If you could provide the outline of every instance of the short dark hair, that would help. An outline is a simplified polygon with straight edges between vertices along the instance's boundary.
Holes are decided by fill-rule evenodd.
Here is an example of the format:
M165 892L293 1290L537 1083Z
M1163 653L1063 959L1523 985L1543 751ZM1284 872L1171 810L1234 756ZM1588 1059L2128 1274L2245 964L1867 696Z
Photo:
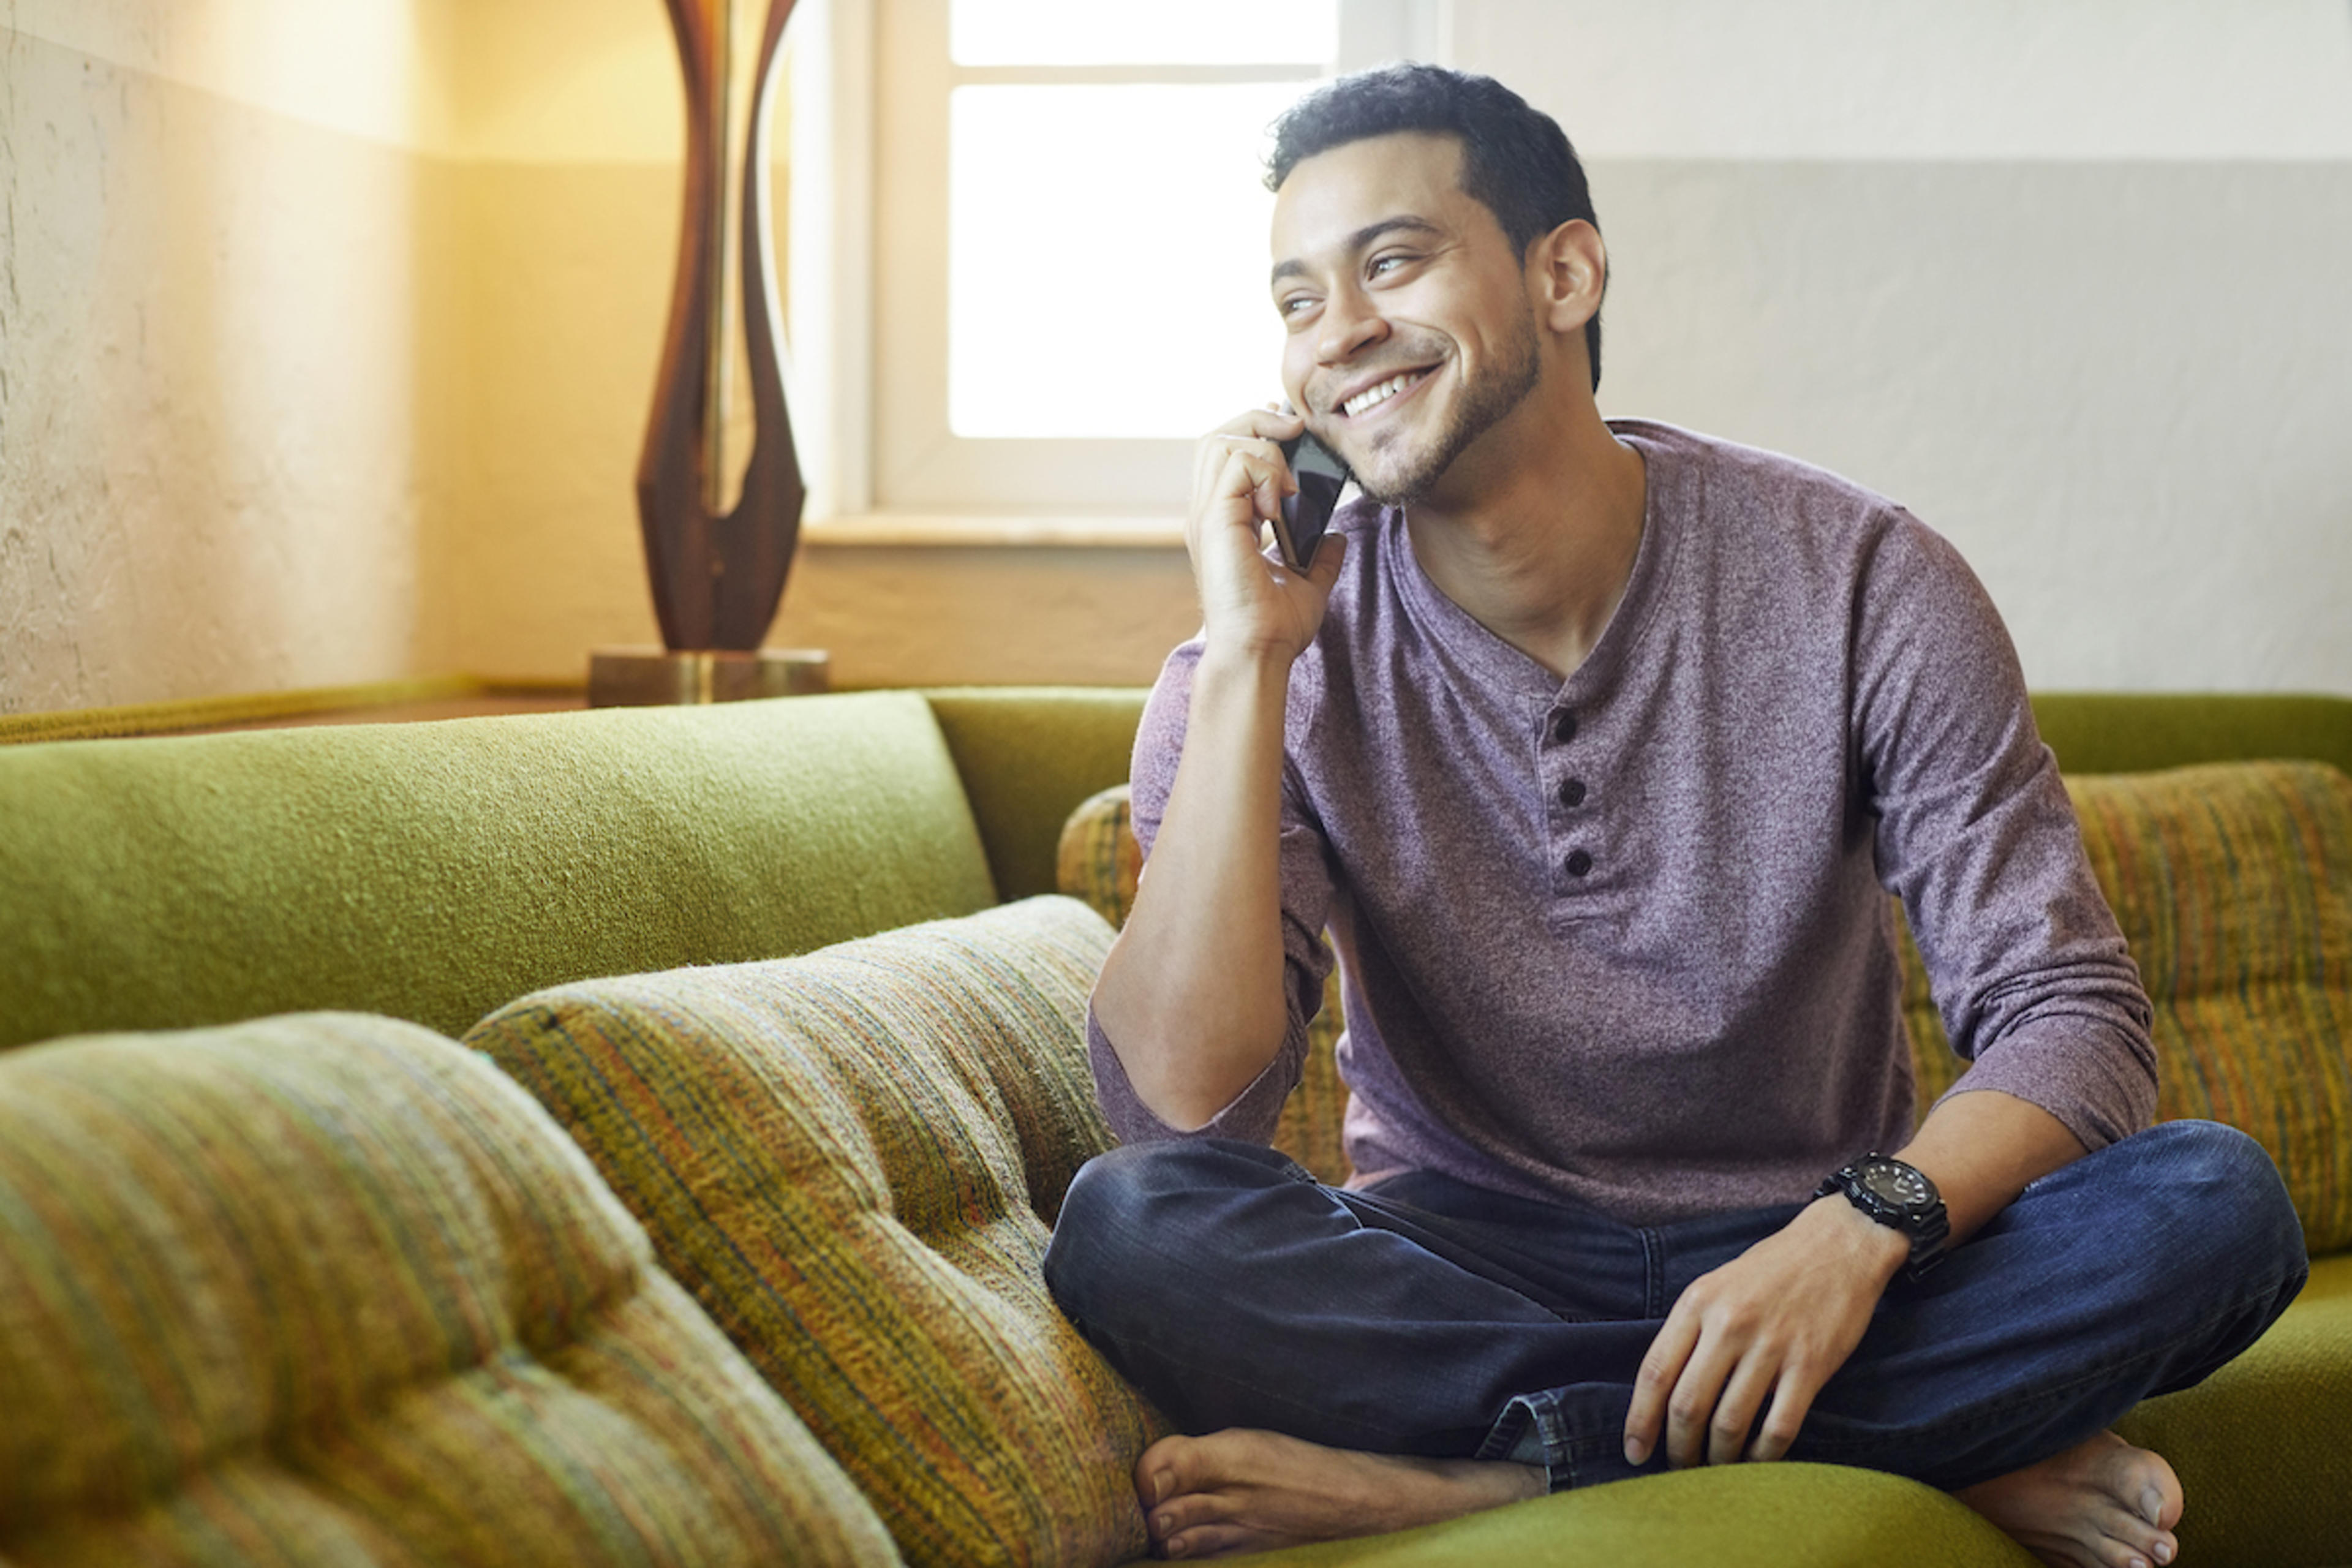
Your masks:
M1351 74L1325 84L1295 104L1277 121L1265 178L1267 189L1277 192L1298 163L1331 149L1365 139L1406 132L1455 136L1463 148L1462 189L1493 214L1509 242L1524 258L1528 246L1568 221L1580 219L1599 228L1583 169L1568 138L1556 121L1494 79L1418 63L1398 63ZM1601 324L1598 310L1584 329L1593 385L1598 388L1601 373Z

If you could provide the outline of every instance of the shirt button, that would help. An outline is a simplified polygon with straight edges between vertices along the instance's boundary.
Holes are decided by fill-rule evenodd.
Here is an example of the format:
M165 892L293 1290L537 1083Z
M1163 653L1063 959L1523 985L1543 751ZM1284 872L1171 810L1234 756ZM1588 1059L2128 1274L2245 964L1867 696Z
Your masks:
M1580 805L1586 797L1587 787L1581 780L1571 778L1563 782L1559 788L1558 797L1564 807L1573 808Z
M1592 866L1592 858L1587 851L1580 848L1571 852L1566 858L1565 868L1570 877L1582 878L1588 874Z
M1562 710L1553 716L1552 731L1554 742L1563 744L1572 740L1577 731L1577 720L1572 712Z

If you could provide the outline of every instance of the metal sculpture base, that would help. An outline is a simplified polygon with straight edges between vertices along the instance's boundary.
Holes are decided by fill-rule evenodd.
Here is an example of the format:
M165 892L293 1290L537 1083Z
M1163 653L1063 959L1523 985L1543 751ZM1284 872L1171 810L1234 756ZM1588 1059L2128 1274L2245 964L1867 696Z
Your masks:
M830 658L825 650L766 648L754 651L668 651L646 647L594 650L590 658L589 697L590 707L681 705L822 693L829 689Z

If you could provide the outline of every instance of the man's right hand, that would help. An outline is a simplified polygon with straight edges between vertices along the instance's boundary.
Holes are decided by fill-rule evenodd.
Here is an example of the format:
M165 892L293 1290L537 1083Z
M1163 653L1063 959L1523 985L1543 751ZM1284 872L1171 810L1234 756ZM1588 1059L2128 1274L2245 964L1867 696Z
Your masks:
M1282 500L1297 488L1277 444L1302 434L1306 422L1297 415L1260 408L1240 416L1202 439L1196 449L1187 538L1204 618L1206 652L1293 660L1314 640L1344 553L1345 541L1336 532L1327 534L1304 576L1287 568L1262 546L1262 527L1279 516Z

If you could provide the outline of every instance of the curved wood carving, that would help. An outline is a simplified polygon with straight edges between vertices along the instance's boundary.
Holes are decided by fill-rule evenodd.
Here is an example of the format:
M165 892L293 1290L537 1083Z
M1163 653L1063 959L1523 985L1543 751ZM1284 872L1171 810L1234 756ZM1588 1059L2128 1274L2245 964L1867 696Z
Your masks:
M805 493L789 425L779 347L778 304L768 174L777 57L793 0L771 0L759 53L741 176L740 270L754 425L753 443L737 505L721 514L709 505L706 433L719 411L710 406L711 360L730 347L714 329L713 305L724 276L716 263L722 226L730 147L718 118L727 68L719 8L730 0L667 0L685 75L688 117L684 216L671 314L637 479L639 510L654 598L665 643L672 651L759 648L776 613L794 550Z

